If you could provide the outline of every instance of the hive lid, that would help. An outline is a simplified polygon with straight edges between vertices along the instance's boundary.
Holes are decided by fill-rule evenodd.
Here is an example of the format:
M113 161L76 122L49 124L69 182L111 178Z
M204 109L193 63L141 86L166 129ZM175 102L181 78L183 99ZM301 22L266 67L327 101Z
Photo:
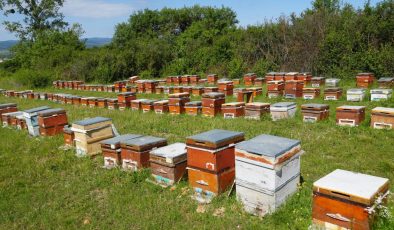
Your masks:
M342 91L342 88L337 87L333 87L331 88L327 88L323 91L327 92L340 91Z
M243 102L232 102L223 104L222 103L222 107L231 106L229 107L234 106L245 106L245 103Z
M135 134L125 134L127 135L123 135L115 137L102 141L101 144L114 145L119 144L124 141L140 137L143 135Z
M164 138L155 137L151 136L142 136L140 137L123 141L121 143L126 145L128 146L132 146L139 147L147 145L154 145L159 143L166 142L166 139Z
M364 73L359 73L356 75L360 76L371 75L375 75L373 73L367 72L362 72Z
M199 90L203 89L205 87L195 86L197 87L192 87L192 89Z
M209 93L205 93L201 96L204 98L220 98L225 97L225 94L224 93L216 92L211 92Z
M337 107L337 109L344 110L356 110L365 109L365 106L356 106L342 105L344 106Z
M24 112L29 114L33 113L37 113L37 112L49 109L51 108L47 106L43 106L41 107L34 108L27 110L24 111Z
M394 108L381 107L377 107L373 109L372 108L372 112L385 113L394 115Z
M74 124L82 126L85 126L94 124L107 121L111 121L113 119L102 117L94 117L96 118L92 118L79 121L74 122Z
M187 154L186 145L187 144L181 143L175 143L173 144L155 149L150 152L150 154L166 158L174 158L183 155Z
M390 82L394 81L394 78L390 77L383 77L379 79L378 78L378 82Z
M24 113L21 111L15 111L17 112L3 113L2 116L16 116L21 115Z
M336 78L328 78L327 77L326 82L337 82L341 80L337 78Z
M203 143L204 145L208 145L210 144L215 146L216 147L222 147L222 146L227 144L228 141L232 141L234 140L236 141L244 138L244 133L242 132L229 131L227 130L213 129L215 130L212 130L195 135L187 137L187 142L191 141L199 143Z
M355 88L353 89L349 89L348 88L347 93L364 93L367 91L364 89Z
M136 94L137 93L128 92L124 92L122 93L118 93L118 96L132 96Z
M282 155L300 144L300 140L295 140L282 137L275 136L263 134L263 135L258 136L247 141L244 141L236 145L236 149L242 150L250 153L258 155L276 158Z
M288 76L293 76L301 73L295 72L287 72L289 73L284 74Z
M284 81L282 80L271 80L273 81L268 81L267 84L277 84L284 83Z
M155 104L168 104L169 100L160 100L155 102L153 103Z
M372 94L382 94L380 93L386 94L390 94L394 91L391 89L373 89L369 92Z
M184 105L189 106L201 106L202 104L202 102L200 101L191 101L193 102L188 102Z
M297 104L294 102L278 102L280 103L276 103L270 106L272 107L276 107L280 108L287 107L295 106Z
M327 108L330 106L326 104L319 104L311 103L309 104L304 104L300 107L303 108L313 108L320 109Z
M46 116L50 115L57 114L65 113L66 111L64 109L60 108L57 108L53 109L49 109L38 112L38 115L41 116Z
M15 103L8 103L4 104L0 104L0 109L4 108L13 107L17 107L17 104Z
M131 103L141 103L150 99L134 99L136 100L132 100Z
M267 73L265 74L267 75L274 75L278 72L269 72Z
M178 98L189 97L189 93L185 92L181 93L179 93L169 94L168 97L171 98Z
M270 106L270 103L257 102L253 102L251 103L247 103L246 106L263 107L266 106Z
M326 78L324 77L312 77L311 80L323 80Z
M156 100L147 99L141 102L143 104L148 104L152 105L153 103L157 101L158 100Z
M110 102L116 102L119 100L116 98L107 98L107 101Z
M387 178L383 178L360 173L359 173L338 169L320 179L313 184L315 191L320 192L329 193L334 196L336 194L344 199L347 195L349 199L354 199L352 200L360 199L359 201L363 200L366 204L370 204L374 199L376 195L380 192L388 185L389 181Z

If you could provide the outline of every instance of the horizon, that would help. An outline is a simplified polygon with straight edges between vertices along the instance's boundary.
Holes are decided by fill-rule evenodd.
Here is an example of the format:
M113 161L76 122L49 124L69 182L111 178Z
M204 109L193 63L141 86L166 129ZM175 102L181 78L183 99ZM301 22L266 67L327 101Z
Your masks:
M65 21L71 25L77 23L81 24L84 32L82 39L93 38L112 38L117 24L128 21L130 15L137 11L146 9L155 10L159 10L165 8L178 8L189 7L195 5L217 7L228 7L236 13L239 22L237 26L245 27L249 25L257 25L262 23L267 20L275 20L281 16L288 16L293 13L298 15L307 9L311 7L312 0L301 0L296 2L292 0L282 0L279 2L272 2L268 0L256 1L250 0L246 0L241 3L236 0L218 0L214 2L207 0L198 1L194 0L185 2L181 0L169 1L170 0L159 1L137 0L117 0L113 1L105 0L67 0L61 10L65 17ZM18 40L14 35L5 30L4 25L0 25L0 41ZM357 9L363 6L368 0L359 1L355 0L340 1L342 5L346 3L350 4ZM5 17L2 13L0 19L2 21L8 20L12 21L16 20L20 20L20 16ZM373 6L382 0L371 0L370 2Z

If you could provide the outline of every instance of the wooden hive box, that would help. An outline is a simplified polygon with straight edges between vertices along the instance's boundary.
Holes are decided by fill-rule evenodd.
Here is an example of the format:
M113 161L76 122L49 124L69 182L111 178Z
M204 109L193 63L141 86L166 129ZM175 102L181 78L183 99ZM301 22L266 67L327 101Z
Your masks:
M16 116L16 127L18 130L22 130L27 129L26 121L23 115L23 114Z
M102 108L107 108L108 106L108 102L107 98L97 98L97 107Z
M204 92L204 88L202 87L193 87L192 90L192 95L197 96L201 96Z
M81 97L79 96L74 96L72 99L72 104L76 105L80 105L81 103Z
M97 106L98 104L98 98L94 97L90 97L88 100L88 104L90 108L93 108Z
M173 82L172 81L173 77L171 76L167 76L166 79L166 83L168 84L172 84Z
M303 94L303 99L308 100L314 99L319 97L320 95L320 88L304 88L302 92Z
M245 103L243 102L231 102L233 103L228 103L222 104L221 111L225 119L226 118L230 118L243 117L245 114Z
M253 102L251 103L247 103L245 107L245 118L252 119L260 119L263 114L271 112L270 111L270 103Z
M374 220L374 212L377 205L383 205L386 203L389 187L389 179L358 173L337 169L324 177L313 183L313 196L312 213L313 223L316 227L320 227L326 229L342 229L365 230L371 230Z
M283 96L284 92L284 90L269 90L271 91L267 91L267 97L271 99L273 98L277 98Z
M75 138L74 133L71 129L71 126L69 125L65 125L63 128L63 134L64 142L66 146L74 146L74 140Z
M154 102L153 107L153 108L156 114L161 114L170 112L169 111L169 100L161 100Z
M342 94L342 88L339 88L335 87L333 88L326 88L324 91L324 100L339 100L341 98Z
M192 85L196 85L199 84L200 76L196 75L191 75L190 78L190 82Z
M134 84L138 79L139 81L139 76L133 76L129 78L129 84Z
M392 88L394 85L394 77L382 77L384 78L380 78L378 81L379 88Z
M6 93L6 97L14 97L15 95L15 91L11 90L7 90Z
M336 108L336 121L337 125L344 126L352 126L350 127L358 126L365 118L365 106L349 106L345 105Z
M92 97L82 97L81 100L81 105L84 106L89 106L89 100L94 98Z
M145 80L138 80L136 81L138 93L144 93L145 91Z
M185 111L184 107L187 102L191 102L190 101L189 93L177 93L173 94L170 94L169 97L169 104L168 102L169 108L169 113L177 115L178 114L183 114Z
M207 80L209 84L216 84L218 80L218 75L216 74L208 74L207 76Z
M145 100L141 102L141 106L143 113L147 113L148 112L153 111L154 107L154 102L156 102L156 100L152 100L146 99L148 100Z
M215 129L207 132L202 133L192 136L186 138L187 149L188 167L200 169L213 173L218 173L224 170L229 168L233 168L235 164L234 151L234 145L239 142L244 140L244 133L224 130L219 130Z
M220 113L221 105L225 103L225 95L222 93L213 92L211 93L204 93L202 96L202 114L205 116L213 117Z
M273 121L276 121L282 119L292 118L295 116L296 110L296 103L292 102L281 102L271 105L270 110L271 116Z
M356 77L357 87L366 88L370 87L374 82L375 78L375 77L373 73L358 73Z
M387 100L392 97L392 94L393 90L391 89L374 89L370 91L371 97L371 101L374 101Z
M280 91L284 90L284 85L285 87L284 81L267 81L267 87L268 91Z
M190 96L192 93L192 87L188 86L183 86L185 87L181 87L183 88L182 91L183 92L189 93Z
M76 153L77 156L87 156L85 155L93 156L101 153L101 147L100 142L106 139L112 138L114 135L112 125L112 120L109 118L100 117L92 118L80 121L74 122L71 129L74 133L75 137Z
M116 98L107 98L107 108L110 110L115 110L119 108L118 101L118 99Z
M73 103L74 95L68 95L66 96L65 97L65 104L67 104L72 105Z
M138 110L142 110L142 102L147 100L149 99L135 99L137 100L132 100L131 103L131 109L136 111Z
M297 77L299 73L297 72L288 72L287 74L286 72L284 79L285 81L294 80L298 80Z
M38 136L40 135L38 117L38 113L47 110L51 108L47 106L41 106L43 107L39 107L27 110L24 111L23 114L25 118L27 127L28 127L28 131L31 136Z
M54 136L63 133L63 130L64 126L68 124L68 120L66 112L64 109L48 109L37 113L39 114L38 115L38 120L40 135L43 136Z
M260 95L262 95L262 88L260 87L253 87L245 89L248 91L252 91L254 97L256 97Z
M8 103L4 104L0 104L0 118L2 122L2 114L7 113L13 112L17 112L18 111L17 104L13 103Z
M19 111L14 112L4 113L0 116L2 116L2 121L3 127L12 126L13 120L14 118L15 125L16 127L17 119L16 121L16 116L24 115L23 114L23 112Z
M164 138L155 137L151 136L143 136L134 139L123 141L121 143L121 150L122 168L126 170L136 171L143 168L149 167L149 161L150 157L149 155L151 150L157 148L167 145L167 140Z
M267 72L265 76L266 82L271 81L272 81L276 78L275 77L276 72L269 72L268 74Z
M218 87L204 87L204 93L206 93L219 92L219 91Z
M173 86L172 89L174 94L179 93L183 93L183 87L181 86Z
M163 94L164 92L165 87L163 86L157 86L155 90L155 93L158 94Z
M172 83L175 85L180 85L181 83L181 76L173 76L172 79Z
M190 75L183 75L185 76L181 76L181 81L182 85L189 85L190 81Z
M394 129L394 108L387 108L381 107L377 107L373 109L372 108L371 119L371 127L377 129Z
M237 100L237 102L244 102L248 103L253 102L254 97L253 95L253 91L243 88L237 88L234 96L236 96Z
M126 103L126 105L130 106L130 102L133 100L137 99L136 94L131 92L123 92L125 93L121 93L117 95L118 101L120 103Z
M338 87L339 85L340 79L334 78L329 78L325 79L325 85L328 87Z
M286 138L268 135L261 135L246 141L242 142L236 145L235 155L236 183L237 198L239 199L248 213L264 216L268 213L272 213L282 204L287 200L285 199L295 192L300 179L300 157L302 153L300 141Z
M283 81L285 80L285 76L286 72L276 72L274 76L274 80L279 81Z
M297 76L297 79L303 81L305 85L310 84L310 83L312 79L312 73L308 72L301 72L303 73L299 73Z
M218 83L218 87L219 91L223 91L221 92L226 91L233 90L234 88L234 86L233 81L219 81Z
M329 116L329 105L323 104L303 104L301 107L301 112L303 117L303 121L306 122L315 122L323 120L328 118Z
M246 86L250 86L254 85L254 82L257 77L258 76L254 73L248 73L243 76L244 85Z
M152 80L146 80L144 83L145 93L155 93L156 86L157 82Z
M140 137L143 135L130 134L126 134L126 135L117 136L109 139L104 140L100 142L103 155L104 159L104 168L110 169L116 167L120 166L122 165L121 152L121 142L129 140Z
M186 172L187 160L187 156L186 145L183 143L176 143L155 149L150 152L150 165L153 177L156 183L166 186L172 185L180 181Z
M200 101L194 101L186 103L184 109L185 107L185 112L186 114L195 116L201 113L202 111L202 102Z
M364 100L365 94L366 96L366 90L364 89L348 89L347 92L347 101L359 102Z
M265 78L256 78L254 84L256 86L262 86L264 84L265 80ZM235 81L234 84L235 86Z
M325 77L314 77L312 78L311 79L311 86L314 87L319 87L325 84Z
M285 98L290 98L290 99L302 97L304 82L300 80L290 80L285 82Z

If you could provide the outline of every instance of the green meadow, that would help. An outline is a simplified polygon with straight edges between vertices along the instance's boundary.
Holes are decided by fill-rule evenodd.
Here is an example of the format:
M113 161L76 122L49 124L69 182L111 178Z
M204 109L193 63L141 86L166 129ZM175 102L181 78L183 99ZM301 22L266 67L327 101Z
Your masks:
M161 188L145 181L149 176L149 169L134 173L123 172L119 169L107 170L102 168L103 160L101 156L93 158L77 158L73 150L62 150L63 136L32 138L24 131L0 127L0 229L180 229L184 228L193 229L307 229L311 222L312 186L313 182L336 169L344 169L388 178L394 184L394 130L377 130L370 128L370 113L372 108L379 106L394 107L394 99L380 102L347 102L345 97L338 101L325 101L321 98L309 101L297 99L298 108L295 118L273 122L268 115L257 121L240 118L228 120L221 117L209 118L198 116L194 117L186 115L175 116L167 114L143 113L129 110L123 111L113 111L105 109L59 104L49 101L19 99L0 96L0 103L16 102L20 110L46 105L56 108L66 108L70 123L89 117L102 116L112 118L116 127L121 134L133 133L157 136L167 138L169 143L184 142L187 136L214 129L224 129L244 132L247 140L263 133L301 140L302 148L305 152L301 159L301 172L304 182L299 186L299 190L275 213L261 218L250 215L244 212L234 193L221 195L214 199L212 203L201 207L191 197L192 191L186 180L172 188ZM335 108L341 105L355 105L366 105L366 120L358 127L352 128L335 126ZM302 122L300 105L308 102L329 104L331 113L328 120L313 124ZM390 196L388 205L391 219L378 218L374 229L394 229L394 198ZM38 92L62 92L87 96L117 97L115 93L91 92L45 88L34 90ZM0 81L0 88L20 90L24 88L3 77ZM264 95L256 97L256 101L268 102L289 101L285 99L269 99ZM164 98L165 95L138 94L138 98ZM354 87L354 82L341 82L344 89ZM265 95L266 89L264 85L263 90Z

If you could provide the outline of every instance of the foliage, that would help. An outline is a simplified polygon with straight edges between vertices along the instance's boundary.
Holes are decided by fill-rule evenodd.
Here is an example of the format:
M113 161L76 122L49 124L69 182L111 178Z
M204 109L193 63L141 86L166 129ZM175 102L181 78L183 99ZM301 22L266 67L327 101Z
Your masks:
M28 87L33 88L40 88L48 86L50 84L52 79L54 79L52 73L47 71L33 71L30 69L19 69L14 75L15 78L17 82Z

